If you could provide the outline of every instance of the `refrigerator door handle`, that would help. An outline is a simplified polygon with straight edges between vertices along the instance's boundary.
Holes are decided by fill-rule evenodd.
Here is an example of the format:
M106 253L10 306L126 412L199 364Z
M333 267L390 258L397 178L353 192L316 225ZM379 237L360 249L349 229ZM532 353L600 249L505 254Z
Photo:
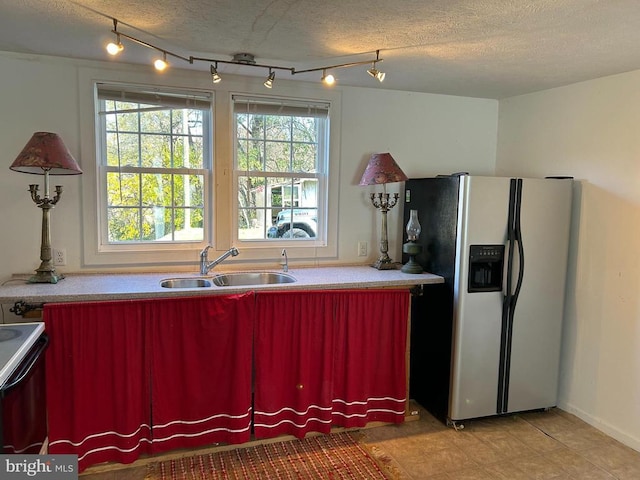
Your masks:
M523 281L525 263L524 248L522 240L521 223L521 212L522 190L523 182L522 178L517 180L516 197L516 203L514 229L515 239L518 249L518 278L516 286L512 296L511 305L511 316L513 316L522 285Z
M496 409L496 413L504 413L507 408L509 381L511 338L511 327L513 323L513 316L514 294L512 293L514 250L516 242L516 217L518 204L517 201L517 179L510 179L509 207L507 227L507 240L508 246L506 278L504 283L505 285L505 294L502 307L501 330L500 353L498 376L498 385Z

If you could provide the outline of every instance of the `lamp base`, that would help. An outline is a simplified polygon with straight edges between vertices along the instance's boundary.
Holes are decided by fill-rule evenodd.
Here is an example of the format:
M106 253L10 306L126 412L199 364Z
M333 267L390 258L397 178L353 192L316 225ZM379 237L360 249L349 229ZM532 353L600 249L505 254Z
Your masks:
M403 273L418 274L423 272L422 266L415 260L415 256L419 254L422 250L422 246L413 242L408 242L403 245L403 252L409 255L409 260L406 264L402 266L401 270Z
M44 271L40 270L37 270L35 275L31 276L28 280L28 283L47 283L56 284L60 280L65 278L63 274L57 273L54 268L52 271L48 270Z
M379 270L392 270L397 268L396 264L392 262L392 260L387 256L386 258L382 257L379 258L375 263L371 265L371 267L375 268Z
M409 260L406 264L402 266L401 270L403 273L414 274L419 274L423 272L423 270L421 266L418 262L417 263L412 255Z

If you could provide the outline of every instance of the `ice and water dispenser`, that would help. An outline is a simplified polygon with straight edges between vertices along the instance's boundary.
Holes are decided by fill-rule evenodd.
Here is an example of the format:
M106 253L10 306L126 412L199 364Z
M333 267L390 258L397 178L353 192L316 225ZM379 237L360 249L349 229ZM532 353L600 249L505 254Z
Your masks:
M502 291L504 266L504 259L505 245L470 245L469 261L468 290L469 293L478 292L485 292Z

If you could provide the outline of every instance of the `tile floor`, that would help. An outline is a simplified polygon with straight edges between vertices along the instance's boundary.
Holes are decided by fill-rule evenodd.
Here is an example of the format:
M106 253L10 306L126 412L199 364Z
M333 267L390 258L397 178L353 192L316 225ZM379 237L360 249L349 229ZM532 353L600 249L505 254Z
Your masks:
M640 454L609 437L574 416L559 409L504 417L464 422L465 428L457 431L445 426L419 407L420 419L399 425L392 425L362 430L362 441L376 453L387 457L401 480L538 480L555 479L580 480L605 479L640 480ZM143 460L125 468L106 469L100 466L90 468L80 476L81 480L143 480L147 471Z

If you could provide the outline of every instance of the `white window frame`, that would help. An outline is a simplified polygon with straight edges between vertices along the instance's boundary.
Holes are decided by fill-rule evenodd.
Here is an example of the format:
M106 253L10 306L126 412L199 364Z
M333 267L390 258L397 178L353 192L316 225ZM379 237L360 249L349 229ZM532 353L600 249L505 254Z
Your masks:
M291 248L314 249L327 246L329 181L330 167L329 157L330 147L330 122L331 102L287 97L232 94L232 106L234 152L233 167L233 217L234 221L233 240L236 245L245 249ZM311 173L276 171L247 171L239 169L236 144L237 138L237 129L236 112L242 113L242 107L236 109L236 104L241 105L259 105L267 113L271 110L277 115L287 111L287 106L291 109L310 110L316 108L327 112L318 116L325 119L319 129L317 148L317 172ZM253 239L240 239L238 235L239 208L238 193L239 177L257 177L296 178L308 178L317 179L318 183L317 212L317 231L315 237L300 239L277 238Z
M200 247L193 245L176 245L165 250L129 251L99 251L98 226L98 183L95 111L95 84L100 82L126 85L155 86L160 89L169 88L212 92L214 105L211 137L216 139L213 148L213 169L209 177L209 200L210 211L206 217L209 222L208 241L213 247L210 258L227 250L236 243L232 234L234 230L233 206L236 198L233 193L233 107L231 98L233 94L264 95L264 87L260 78L225 76L225 80L212 88L210 76L194 75L193 71L174 69L161 76L145 67L121 67L108 65L89 65L78 68L78 89L80 145L80 161L83 171L81 178L81 194L77 201L82 211L82 269L101 269L133 271L166 271L174 268L192 272L197 271ZM320 260L331 261L338 258L338 206L340 186L342 91L338 88L329 89L317 84L280 80L276 92L290 98L311 99L330 103L331 113L329 128L330 139L327 211L326 245L310 249L287 245L288 259L299 259L301 264L311 265ZM242 248L239 256L229 259L225 264L239 263L260 268L269 268L280 263L282 248L273 243L265 243L265 248ZM73 191L66 194L72 197Z
M213 223L213 186L214 182L213 141L215 120L213 106L215 101L214 92L188 81L179 81L177 86L168 86L157 83L158 79L152 75L127 72L115 72L103 69L81 68L79 72L79 95L81 126L81 158L83 169L82 181L83 239L82 266L87 267L106 267L121 266L129 269L133 267L143 267L147 271L156 267L164 269L171 265L197 265L198 253L205 245L211 243ZM97 90L98 84L107 84L122 88L141 88L149 90L155 89L160 92L192 92L210 97L209 128L205 136L203 148L208 152L205 157L207 172L204 179L205 224L202 242L158 242L108 245L102 239L106 226L101 225L101 214L106 201L106 189L103 183L104 176L101 171L101 136L98 115L99 104Z
M132 252L169 250L181 245L202 248L208 241L209 222L211 205L210 184L209 179L212 168L211 156L212 158L211 132L213 99L211 94L187 90L162 88L162 89L127 85L117 85L106 83L96 83L96 142L98 147L97 164L98 183L99 187L98 208L99 252ZM204 216L203 236L201 240L186 240L111 242L108 238L108 225L107 174L112 172L140 174L147 173L170 174L197 174L203 176L203 188ZM118 167L109 166L106 162L107 148L104 142L106 131L105 115L102 109L104 99L115 99L136 103L157 104L162 108L192 108L197 107L205 112L203 116L203 169L177 168L155 168L151 169L139 166L131 167L126 166Z

